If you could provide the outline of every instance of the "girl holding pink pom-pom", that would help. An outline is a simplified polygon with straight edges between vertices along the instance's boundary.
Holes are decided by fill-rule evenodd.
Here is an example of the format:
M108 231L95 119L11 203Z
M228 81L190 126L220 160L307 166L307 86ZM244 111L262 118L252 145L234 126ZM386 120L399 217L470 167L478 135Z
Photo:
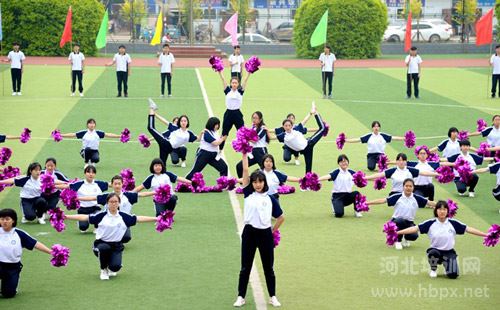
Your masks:
M17 228L17 214L15 210L7 208L0 210L0 275L1 289L0 293L3 298L12 298L16 296L22 266L21 262L22 250L24 248L30 250L36 249L50 255L51 251L47 246L33 238L26 232Z
M423 146L416 147L415 152L417 155L418 161L410 161L407 163L408 167L412 167L419 170L420 172L424 171L431 172L435 172L435 170L439 168L440 164L439 162L431 162L427 161L429 150L425 145ZM432 177L421 175L415 178L415 193L421 196L429 199L434 201L434 186L432 182Z
M449 157L460 153L460 148L458 136L459 130L455 127L451 127L448 131L448 139L442 141L439 145L435 147L430 149L430 152L434 152L438 151L442 153L442 157Z
M349 159L344 153L338 156L337 161L339 168L333 170L330 174L320 177L319 181L333 181L332 197L331 198L333 211L335 217L340 218L344 216L344 208L352 204L354 208L355 217L359 218L363 215L356 209L355 202L356 196L360 193L357 191L353 191L352 189L354 185L353 178L355 171L349 169Z
M22 137L18 136L16 136L0 134L0 143L5 143L7 139L8 140L18 140Z
M279 195L278 190L280 186L284 184L288 181L293 182L299 182L300 178L292 176L289 176L277 170L275 164L274 157L270 154L265 154L262 159L262 167L261 171L265 174L268 187L268 195L273 197L279 201Z
M500 115L494 115L492 118L492 126L484 128L482 131L477 131L469 134L469 136L476 136L480 135L485 138L490 147L495 147L500 146ZM490 156L494 157L495 155L493 151Z
M120 201L120 196L114 193L110 193L105 200L108 207L107 211L100 212L96 214L84 215L86 214L70 215L66 215L64 219L75 220L83 222L88 222L96 227L96 239L93 246L93 252L99 258L100 264L100 280L109 280L109 276L116 276L122 265L122 255L124 248L122 240L125 233L128 228L142 222L156 222L156 217L130 215L123 212L119 211Z
M241 268L239 276L238 293L238 297L233 306L242 307L245 303L245 299L249 278L257 248L258 247L266 280L267 289L273 305L279 306L280 304L276 297L276 281L273 268L274 262L274 240L273 233L278 230L284 221L284 217L283 212L277 200L267 194L268 188L267 180L265 175L262 171L258 170L249 175L248 159L247 154L243 154L243 173L242 182L244 198L244 226L241 238L242 239L241 250ZM272 223L272 218L277 219L273 227Z
M451 279L456 279L459 275L459 268L457 260L457 255L454 249L455 243L455 236L467 233L486 238L487 234L464 224L457 220L449 218L449 207L446 201L438 201L434 208L434 219L430 219L419 224L402 230L398 230L397 234L400 236L406 236L418 234L418 232L424 234L428 234L431 243L429 248L426 250L430 267L430 271L429 275L432 279L437 277L437 268L439 264L443 264L446 276Z

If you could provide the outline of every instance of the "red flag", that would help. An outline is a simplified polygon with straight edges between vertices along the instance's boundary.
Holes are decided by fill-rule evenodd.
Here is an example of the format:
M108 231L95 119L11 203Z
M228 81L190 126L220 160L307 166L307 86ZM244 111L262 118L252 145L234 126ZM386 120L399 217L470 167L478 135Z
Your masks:
M67 42L71 42L72 40L72 11L71 6L70 6L67 14L65 24L63 33L61 37L60 44L61 49Z
M411 32L412 20L412 15L411 10L408 15L407 23L406 28L404 44L404 51L407 52L410 50L411 46L411 40L412 36Z
M493 35L492 23L493 19L493 9L490 9L487 13L478 20L475 26L476 28L476 46L487 44L491 44L492 43Z

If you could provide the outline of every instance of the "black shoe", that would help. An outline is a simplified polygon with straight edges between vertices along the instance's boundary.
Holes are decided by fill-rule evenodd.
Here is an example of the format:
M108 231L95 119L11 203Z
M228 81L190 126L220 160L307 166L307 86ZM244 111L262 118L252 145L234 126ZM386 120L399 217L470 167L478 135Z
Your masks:
M125 92L124 97L128 97L128 93L126 93Z
M411 99L411 96L406 96L406 99Z
M420 99L420 97L419 96L415 96L415 99Z
M119 95L118 93L116 97L121 97L121 96L120 92Z
M492 99L495 98L495 94L492 94L491 97Z

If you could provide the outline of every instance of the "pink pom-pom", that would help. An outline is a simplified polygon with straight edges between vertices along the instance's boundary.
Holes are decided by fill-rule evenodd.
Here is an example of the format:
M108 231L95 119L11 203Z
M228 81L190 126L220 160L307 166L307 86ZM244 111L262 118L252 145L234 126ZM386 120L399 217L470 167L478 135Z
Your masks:
M221 176L216 180L217 184L216 186L221 190L221 191L226 189L229 191L233 190L235 188L237 181L237 179L235 178L225 176Z
M387 221L383 226L383 232L386 233L386 244L390 246L394 245L394 243L398 241L397 229L397 225L393 222L391 221Z
M122 143L126 143L129 142L130 138L130 132L128 128L124 128L124 129L121 133L120 140Z
M459 130L458 136L458 140L467 140L469 136L469 135L468 131L464 130L460 131Z
M476 152L479 156L481 156L486 157L490 155L490 151L488 151L488 148L491 146L486 142L481 142L479 147Z
M484 130L487 126L487 124L485 120L483 119L478 119L477 122L477 131L480 132Z
M447 200L448 208L449 212L448 213L449 218L453 218L456 214L458 210L458 206L453 200L449 199Z
M198 172L194 174L191 180L192 183L191 184L194 189L194 192L201 193L206 184L202 173L200 172Z
M496 224L493 224L489 229L486 237L484 237L483 244L488 247L494 247L498 242L500 238L500 226Z
M438 154L433 152L429 152L428 154L427 161L432 162L439 162L440 160L439 156Z
M234 150L237 152L244 153L242 154L251 153L253 148L252 142L253 143L259 140L258 134L257 133L255 129L242 126L238 130L236 135L236 139L232 141L232 145Z
M171 188L168 184L164 184L160 186L155 190L154 199L154 201L158 203L165 204L170 200L171 196Z
M499 162L500 160L500 151L496 151L495 154L495 162Z
M25 143L26 143L30 140L31 136L31 130L27 128L24 128L24 129L20 136L20 142L24 144Z
M415 152L415 156L419 156L417 155L419 154L421 150L425 150L428 156L430 153L429 149L426 145L423 145L415 147L414 154Z
M120 175L122 176L123 180L122 192L123 191L132 191L135 187L135 179L133 173L133 172L130 168L126 168L121 170Z
M0 150L0 165L4 165L8 162L12 155L12 151L11 149L6 147L2 147Z
M455 163L454 169L455 167L455 169L458 173L460 177L460 181L465 183L467 184L471 181L473 177L472 173L472 169L469 162L463 158L459 158Z
M436 173L438 173L438 176L435 178L437 179L439 183L443 183L444 184L452 182L454 180L455 176L451 167L447 166L441 166L436 169Z
M53 228L58 232L62 232L65 228L64 218L65 219L64 211L57 207L53 209L49 209L47 212L50 216L50 223Z
M168 229L172 229L172 225L174 221L173 217L174 219L175 212L170 210L168 210L161 212L161 214L157 217L156 226L156 230L159 232L163 232L163 231Z
M304 177L300 179L299 183L301 189L306 190L319 191L321 188L321 183L319 182L319 178L317 174L312 172L307 172L305 176Z
M357 194L355 198L354 207L357 212L367 212L369 211L369 207L366 200L366 196L365 196L361 194Z
M68 210L75 210L79 208L80 206L80 201L79 201L77 196L77 192L72 190L68 188L63 190L60 195L60 198L63 203L63 205L67 207Z
M194 189L190 184L182 182L178 182L175 189L176 192L193 192L194 190Z
M139 144L140 142L144 148L149 148L151 144L151 143L148 138L145 134L140 134L138 137Z
M51 251L52 258L51 260L51 264L55 267L67 266L69 259L70 249L59 244L56 244L52 246Z
M330 127L328 123L324 122L323 121L324 126L324 130L322 134L323 137L326 137L328 135Z
M407 148L413 148L415 145L416 140L416 136L414 132L411 130L410 130L406 132L404 136L404 143Z
M56 129L52 131L51 135L55 142L59 142L63 140L63 138L61 134L60 130Z
M383 154L379 155L378 161L377 163L379 171L381 172L387 169L388 169L388 167L389 159L387 155Z
M336 144L338 149L341 150L342 150L344 146L346 141L346 137L344 133L340 133L336 139Z
M380 177L382 178L376 178L374 181L374 189L377 190L381 190L385 188L387 184L387 179L384 177Z
M13 178L20 175L20 169L16 167L8 166L4 168L3 169L2 173L0 173L0 180L8 179ZM12 184L0 184L0 192L4 190L7 187L11 187L14 185Z
M273 234L274 248L275 248L279 245L281 238L280 232L279 230L275 230L274 232L273 230Z
M279 186L277 192L279 193L277 194L284 195L291 194L295 193L295 187L286 185L287 184L282 184L284 185Z
M224 70L224 67L223 62L221 58L217 56L212 56L209 58L209 62L213 70L217 72L220 72Z
M259 70L259 66L261 65L260 59L259 58L255 56L251 56L245 64L245 68L248 73L254 73Z
M47 172L45 173L40 175L41 190L43 195L49 195L55 192L56 190L55 184L53 176Z
M358 187L361 188L365 187L367 185L368 181L367 181L365 173L361 171L356 171L352 176L354 184Z
M237 189L236 187L235 193L238 194L243 194L243 188L239 187Z

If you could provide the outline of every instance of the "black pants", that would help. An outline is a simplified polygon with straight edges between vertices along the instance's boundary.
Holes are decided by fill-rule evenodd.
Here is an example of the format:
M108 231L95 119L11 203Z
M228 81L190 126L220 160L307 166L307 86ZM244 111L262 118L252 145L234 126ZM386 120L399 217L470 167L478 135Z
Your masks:
M171 73L161 73L161 95L164 95L165 85L165 77L167 81L167 85L168 95L171 95L171 81L172 77Z
M431 183L424 185L415 185L414 189L414 193L426 198L427 198L432 201L434 201L434 194L435 190L434 189L434 185Z
M191 180L193 176L196 172L200 172L204 169L207 164L215 168L219 172L220 176L227 176L228 172L228 167L224 160L221 157L218 161L216 158L217 156L217 152L209 152L205 150L199 149L196 155L195 162L192 169L186 177L187 179Z
M244 298L246 293L250 274L255 255L256 249L259 249L261 260L264 271L269 296L275 296L276 282L273 266L274 262L274 240L271 228L263 229L256 229L250 225L246 225L243 230L242 237L241 260L241 268L239 276L238 295Z
M21 205L25 219L29 221L33 221L37 218L41 218L48 209L48 205L47 200L43 197L37 197L33 198L21 198Z
M1 283L0 292L3 298L12 298L16 295L17 291L17 287L19 282L20 273L23 266L20 262L16 263L8 263L0 262L0 281Z
M446 250L440 250L433 248L428 248L427 251L428 260L432 271L436 271L438 264L444 264L446 274L448 278L452 279L456 279L459 275L459 269L457 259L457 255L454 249L449 250L445 251Z
M100 264L100 268L103 269L107 268L113 272L116 272L120 270L122 266L122 255L124 247L122 242L108 242L100 240L95 240L93 250L95 255L99 258Z
M148 118L148 124L147 128L149 132L153 137L158 144L159 148L160 158L163 162L165 165L168 155L173 151L172 146L169 141L169 140L164 137L160 132L156 130L155 125L155 116L153 115L149 115Z
M72 70L72 81L71 92L75 93L75 87L76 81L78 78L79 92L82 93L83 93L83 77L82 70Z
M322 120L321 116L318 114L316 114L315 117L317 124L319 128L312 136L308 138L308 143L305 149L299 152L304 155L305 167L305 172L312 172L313 151L315 144L322 138L324 130L325 130L325 125Z
M122 91L122 83L123 85L123 90L125 95L129 94L128 93L128 72L121 71L117 71L116 73L117 77L117 83L118 95L121 95Z
M333 211L335 216L335 217L340 218L344 216L344 208L350 204L354 204L356 195L360 194L359 193L358 191L354 191L350 193L344 192L346 193L332 193L332 199L331 197ZM357 211L355 207L354 206L355 211Z
M381 155L383 154L381 153L368 153L367 156L367 166L368 170L373 171L376 169L380 154Z
M11 68L11 72L12 86L13 92L20 92L21 90L21 89L22 69Z
M100 151L89 148L84 148L86 149L82 149L80 152L81 157L84 159L84 163L86 163L90 161L92 163L97 163L100 161L99 152Z
M267 148L253 148L252 152L253 158L249 158L248 161L248 167L258 164L261 169L263 168L263 162L262 160L263 156L267 154ZM239 178L243 177L242 176L243 170L242 161L241 161L236 165L236 169L238 177Z
M456 177L454 180L456 187L458 192L462 194L466 192L467 191L467 187L469 187L469 192L474 192L475 188L478 183L479 178L477 174L472 174L472 180L467 183L462 182L459 177Z
M187 149L185 146L181 146L181 147L173 149L172 148L171 157L171 163L175 165L179 163L179 161L185 161L186 159L187 153Z
M498 201L500 201L500 185L496 185L498 186L492 190L493 197Z
M131 235L131 231L130 227L128 227L124 234L124 236L123 236L121 241L122 243L126 243L130 242L132 238Z
M323 95L327 95L326 88L328 82L328 95L330 96L332 93L332 86L333 76L333 72L322 72L322 85Z
M169 201L165 204L154 202L155 206L156 216L158 216L163 212L167 210L173 211L175 209L177 202L178 198L176 195L172 195Z
M496 95L497 86L498 84L499 92L499 96L500 94L500 74L493 74L492 77L492 82L491 95L494 96Z
M298 158L300 153L289 148L288 146L284 145L283 146L283 159L285 162L289 162L291 160L292 156L292 155L296 158Z
M411 97L412 93L411 87L413 86L411 84L413 80L414 94L416 99L417 98L419 97L419 74L417 73L408 73L407 76L407 96L410 97Z
M223 118L222 127L222 136L227 136L234 124L237 130L238 129L244 125L244 122L243 115L239 109L237 110L229 110L227 109L224 114ZM224 147L224 142L220 144L219 148L222 150Z
M241 72L231 72L231 78L236 77L238 80L239 81L241 82Z
M398 230L400 230L415 226L414 222L401 218L393 218L392 220L397 226ZM415 241L418 237L418 233L411 233L413 234L408 234L404 235L404 238L409 241ZM398 242L402 242L403 235L399 235L398 238Z
M101 209L100 207L96 206L92 206L90 207L81 207L77 210L77 214L83 214L88 215L96 213L100 211ZM89 227L89 222L87 221L78 221L78 226L80 231L86 231Z

